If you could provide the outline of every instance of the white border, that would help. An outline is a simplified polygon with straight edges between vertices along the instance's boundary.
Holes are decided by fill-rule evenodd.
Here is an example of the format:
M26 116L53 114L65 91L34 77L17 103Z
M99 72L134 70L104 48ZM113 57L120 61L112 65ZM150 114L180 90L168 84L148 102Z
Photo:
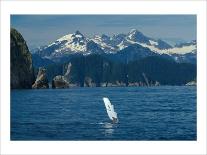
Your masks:
M1 94L1 149L1 153L4 154L80 154L189 154L206 154L206 50L206 2L204 1L104 1L88 1L84 0L82 1L13 1L2 1L1 4L1 42ZM198 44L197 49L198 53L197 58L198 62L197 67L198 70L197 83L197 141L132 141L128 142L122 141L91 141L87 142L83 141L37 141L10 141L10 77L10 60L9 56L10 50L10 14L197 14L197 42Z

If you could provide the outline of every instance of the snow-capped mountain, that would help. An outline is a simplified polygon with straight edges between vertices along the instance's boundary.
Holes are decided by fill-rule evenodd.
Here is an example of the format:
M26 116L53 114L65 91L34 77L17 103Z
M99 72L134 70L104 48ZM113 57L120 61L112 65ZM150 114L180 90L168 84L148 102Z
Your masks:
M147 46L147 44L150 48L150 46L155 47L161 50L163 49L167 49L172 48L170 45L160 39L157 40L146 36L142 33L139 31L135 29L132 29L129 33L127 37L127 40L130 42L136 43L142 45L142 44Z
M100 36L97 35L93 38L91 40L98 44L101 48L103 50L106 52L116 52L118 49L114 46L112 38L104 34Z
M78 52L82 52L86 51L86 49L87 39L83 36L85 35L81 34L79 31L77 31L73 34L69 34L64 36L59 39L54 43L48 46L57 45L61 45L61 47L54 52L62 52L69 51L69 50L73 52L80 51Z
M45 46L38 51L35 53L37 53L42 57L49 58L61 56L78 52L82 53L86 51L87 44L88 40L78 31L77 31L73 34L68 34L58 39L54 42L50 44L47 46Z
M147 48L151 52L155 54L162 55L168 55L173 57L175 61L180 62L183 60L187 60L186 56L187 58L190 54L191 60L195 54L196 56L196 41L185 43L180 44L173 47L164 41L160 39L154 39L144 35L143 33L133 28L128 34L119 34L111 36L108 36L104 34L100 35L96 35L91 38L84 36L81 32L77 31L74 33L66 35L60 38L48 45L35 50L33 53L37 54L43 58L47 58L52 60L54 58L67 56L71 54L80 54L87 55L95 53L117 54L122 51L130 51L127 49L131 49L130 54L131 52L133 56L133 48L127 48L133 45L139 45L139 51L136 47L136 52L142 51L142 56L144 51L149 51L145 49ZM147 52L147 55L152 55Z
M93 41L100 45L103 50L112 52L116 52L125 48L132 44L138 44L144 47L147 47L159 53L159 50L164 50L172 48L173 47L160 39L156 40L156 39L149 38L139 31L135 29L133 29L127 34L120 34L110 37L106 35L96 36L93 38L92 39ZM157 47L157 51L156 49Z
M167 55L175 54L179 54L183 55L189 53L195 53L196 51L196 41L193 41L188 43L176 45L177 46L173 47L164 41L160 39L158 39L158 40L147 37L145 37L142 33L137 31L138 30L131 30L128 36L128 42L130 42L136 44L140 44L141 46L149 48L150 50L159 54L169 54Z

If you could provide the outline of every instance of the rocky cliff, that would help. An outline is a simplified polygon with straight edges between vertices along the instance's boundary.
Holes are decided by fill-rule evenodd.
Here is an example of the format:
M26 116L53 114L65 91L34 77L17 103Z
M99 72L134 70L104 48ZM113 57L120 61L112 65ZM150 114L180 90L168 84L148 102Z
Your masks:
M40 67L38 73L37 77L34 84L32 86L33 89L42 89L49 88L48 79L47 78L46 69L44 67Z
M28 89L32 87L32 83L34 82L34 76L32 62L32 58L27 46L26 42L20 33L16 30L12 28L10 34L10 55L11 73L10 71L11 79L11 89Z
M56 76L55 76L52 81L52 88L69 88L69 83L65 77L60 75Z
M59 75L54 77L52 81L52 88L69 88L70 86L69 80L70 78L70 74L72 65L70 62L67 67L67 70L65 74L64 75L64 76Z

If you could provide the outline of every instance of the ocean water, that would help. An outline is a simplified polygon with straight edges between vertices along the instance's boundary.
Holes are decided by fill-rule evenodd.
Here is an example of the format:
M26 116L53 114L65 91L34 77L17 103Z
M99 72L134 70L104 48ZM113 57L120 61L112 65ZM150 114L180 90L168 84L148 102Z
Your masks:
M197 140L196 121L196 87L176 86L163 86L159 87L128 87L94 88L82 88L60 89L30 90L11 90L11 140L84 140L128 140L132 141L147 140ZM102 98L106 96L109 98L118 114L119 124L113 124L108 117L105 108Z

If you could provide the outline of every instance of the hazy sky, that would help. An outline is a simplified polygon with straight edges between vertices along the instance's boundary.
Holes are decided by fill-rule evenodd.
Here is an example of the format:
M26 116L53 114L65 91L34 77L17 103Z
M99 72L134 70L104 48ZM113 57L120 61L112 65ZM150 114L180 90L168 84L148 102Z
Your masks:
M133 28L137 29L146 35L153 38L158 38L170 41L190 41L196 39L196 15L11 15L11 26L15 28L22 34L28 45L30 49L43 45L47 45L47 44L52 42L64 35L70 33L74 33L77 29L83 34L90 37L96 34L103 34L111 35L121 33L127 33Z

